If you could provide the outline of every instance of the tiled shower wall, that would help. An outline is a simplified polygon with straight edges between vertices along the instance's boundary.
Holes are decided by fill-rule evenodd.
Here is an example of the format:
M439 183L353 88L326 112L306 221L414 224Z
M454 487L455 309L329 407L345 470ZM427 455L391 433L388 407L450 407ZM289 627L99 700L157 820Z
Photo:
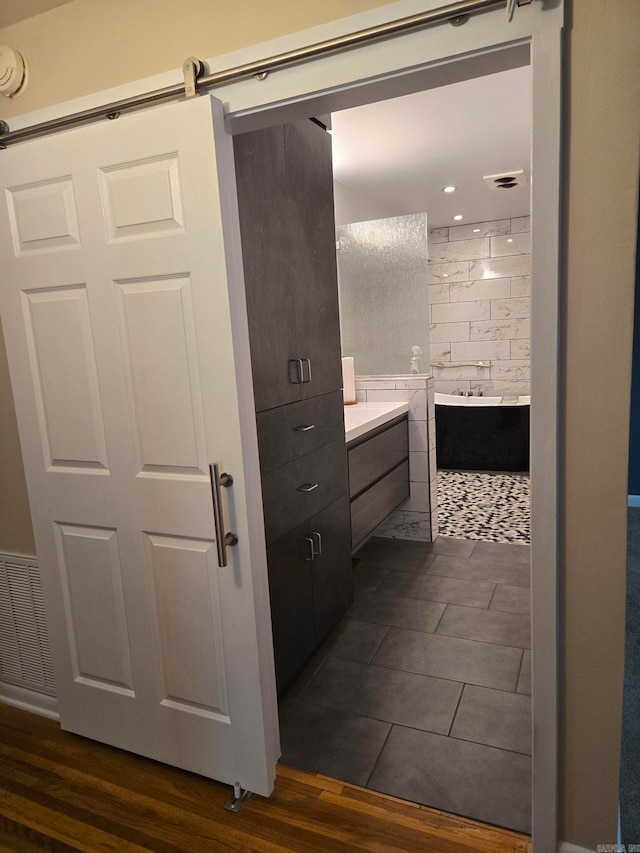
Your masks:
M433 380L429 375L419 375L373 376L357 376L355 382L358 402L381 402L400 401L409 403L408 423L410 495L407 501L388 517L376 531L375 535L390 538L432 542L438 535L437 514L437 479L434 391Z
M531 278L530 217L517 218L432 229L429 233L429 260L428 269L430 362L436 391L445 393L470 392L500 396L506 393L530 394L530 296ZM465 364L479 361L485 364L481 367ZM440 362L447 363L446 367L435 366Z

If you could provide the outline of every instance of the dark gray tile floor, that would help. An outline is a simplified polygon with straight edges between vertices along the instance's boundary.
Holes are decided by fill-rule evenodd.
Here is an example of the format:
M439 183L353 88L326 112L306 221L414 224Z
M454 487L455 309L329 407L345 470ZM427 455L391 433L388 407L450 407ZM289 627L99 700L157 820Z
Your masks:
M373 539L360 551L354 565L356 599L351 610L305 668L281 704L282 762L457 814L520 831L530 832L531 762L530 639L528 546L508 543L486 543L440 537L434 544Z

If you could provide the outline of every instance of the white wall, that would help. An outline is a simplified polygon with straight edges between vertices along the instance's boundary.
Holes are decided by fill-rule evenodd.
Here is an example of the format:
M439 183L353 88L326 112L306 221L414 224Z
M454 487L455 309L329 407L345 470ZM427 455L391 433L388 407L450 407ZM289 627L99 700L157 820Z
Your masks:
M341 182L334 181L334 203L336 223L337 226L358 222L385 218L397 215L402 215L406 211L399 210L390 212L389 204L373 196L355 189Z
M531 285L530 220L529 216L434 229L429 232L429 261L428 278L430 325L430 356L436 391L445 393L470 392L499 396L505 393L530 394L530 295ZM469 362L485 362L483 367L470 366ZM434 362L446 363L447 367L435 367Z

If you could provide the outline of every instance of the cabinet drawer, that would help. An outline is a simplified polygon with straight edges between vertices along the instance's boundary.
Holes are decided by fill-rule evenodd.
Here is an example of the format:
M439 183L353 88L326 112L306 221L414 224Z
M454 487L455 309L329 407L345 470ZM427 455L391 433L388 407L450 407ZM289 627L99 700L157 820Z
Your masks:
M257 414L257 425L261 471L265 473L292 461L320 447L344 437L344 418L342 392L338 391L322 396L297 402Z
M351 497L357 495L408 456L408 423L406 419L401 422L381 432L350 450L348 456L350 493Z
M277 541L289 531L348 491L346 449L343 437L270 472L263 475L262 484L266 539L268 547Z
M368 535L404 500L409 496L409 467L408 461L401 464L373 486L351 502L352 551L359 546Z

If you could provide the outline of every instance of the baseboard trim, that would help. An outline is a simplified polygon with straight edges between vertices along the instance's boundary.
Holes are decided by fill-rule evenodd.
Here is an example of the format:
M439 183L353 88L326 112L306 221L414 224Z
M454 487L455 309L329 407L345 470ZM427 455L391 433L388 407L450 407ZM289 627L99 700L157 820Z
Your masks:
M561 842L560 844L558 853L595 853L592 850L566 842Z
M628 495L628 507L640 507L640 495Z
M55 697L47 695L5 682L0 682L0 702L55 720L59 720L59 714L57 708L57 701Z

